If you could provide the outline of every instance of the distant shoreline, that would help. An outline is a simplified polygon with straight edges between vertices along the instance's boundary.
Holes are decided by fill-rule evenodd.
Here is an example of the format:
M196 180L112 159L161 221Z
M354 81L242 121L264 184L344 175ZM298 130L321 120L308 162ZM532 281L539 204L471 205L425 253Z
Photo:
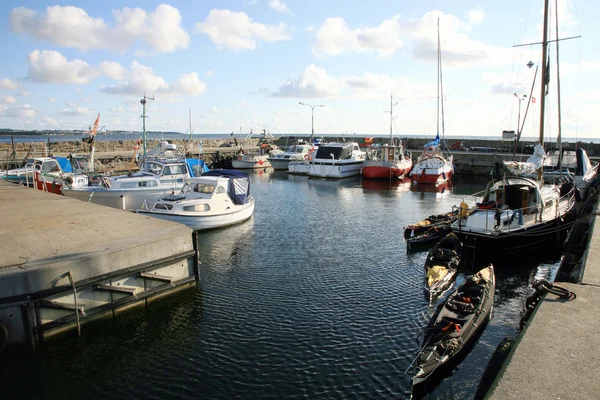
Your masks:
M54 134L29 132L9 133L2 131L0 135L0 143L11 143L14 139L14 143L33 142L44 142L50 140L50 142L79 141L89 135L82 133L58 133ZM186 139L197 140L213 140L218 139L225 140L234 138L239 140L246 138L248 134L219 134L205 133L192 135L176 133L147 132L147 140L182 140ZM142 132L104 134L97 134L97 141L115 141L136 140L142 136ZM331 138L362 139L369 137L380 139L389 138L389 134L360 134L315 134L315 137ZM445 141L476 140L502 142L502 136L490 136L446 135ZM574 143L578 142L587 143L600 143L600 138L585 138L565 137L562 142ZM404 135L394 135L395 138L406 139L432 139L436 136L432 134L406 134ZM309 138L311 134L272 134L277 139ZM535 142L538 137L521 137L522 142ZM545 142L555 143L555 138L548 138ZM257 139L263 136L255 133L252 138Z

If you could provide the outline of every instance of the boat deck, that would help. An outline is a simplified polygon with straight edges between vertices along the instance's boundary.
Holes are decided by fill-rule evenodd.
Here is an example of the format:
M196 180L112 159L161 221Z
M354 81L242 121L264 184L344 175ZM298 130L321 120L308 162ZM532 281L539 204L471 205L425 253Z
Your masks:
M488 393L488 398L497 400L520 399L542 400L549 399L597 399L600 393L600 381L597 375L600 364L600 232L596 228L592 233L589 248L585 262L585 269L582 282L578 284L557 282L558 286L564 287L576 294L576 299L571 301L562 300L552 293L547 294L531 317L525 330L521 335L496 382L496 386ZM599 217L595 216L594 226L598 227Z

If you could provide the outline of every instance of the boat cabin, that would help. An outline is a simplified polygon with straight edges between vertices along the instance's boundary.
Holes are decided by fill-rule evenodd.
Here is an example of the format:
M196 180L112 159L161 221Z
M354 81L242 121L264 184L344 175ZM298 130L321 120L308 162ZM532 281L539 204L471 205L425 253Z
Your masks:
M352 158L359 159L364 159L364 153L359 147L358 143L328 143L320 146L317 151L315 158L320 159L333 159L337 160L352 159Z

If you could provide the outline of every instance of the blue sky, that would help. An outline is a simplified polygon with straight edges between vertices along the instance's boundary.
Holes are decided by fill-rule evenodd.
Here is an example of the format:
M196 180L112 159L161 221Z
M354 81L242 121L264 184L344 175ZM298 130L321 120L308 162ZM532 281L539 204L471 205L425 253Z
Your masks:
M100 125L109 130L141 130L141 99L144 94L156 98L148 103L147 130L187 132L190 114L194 133L224 133L266 129L273 134L311 132L311 109L298 102L321 106L315 109L315 133L384 134L389 132L390 95L394 95L394 135L436 134L437 22L439 17L442 54L445 134L450 135L499 136L504 129L516 129L520 103L522 119L528 100L520 101L513 93L529 95L535 69L526 67L528 61L541 65L541 46L512 47L516 44L541 41L542 1L367 1L318 0L138 1L64 2L28 1L21 3L4 0L0 5L0 29L3 57L0 66L0 127L18 129L86 129L100 112ZM597 16L600 6L594 1L558 1L559 37L583 36L560 43L560 61L563 136L570 138L599 138L599 54L592 50L598 38ZM554 75L548 99L547 141L557 137L556 82ZM536 137L539 129L539 100L530 109L522 135ZM556 48L551 45L552 73L556 73ZM554 13L552 9L552 33L554 38ZM540 99L538 86L532 96Z

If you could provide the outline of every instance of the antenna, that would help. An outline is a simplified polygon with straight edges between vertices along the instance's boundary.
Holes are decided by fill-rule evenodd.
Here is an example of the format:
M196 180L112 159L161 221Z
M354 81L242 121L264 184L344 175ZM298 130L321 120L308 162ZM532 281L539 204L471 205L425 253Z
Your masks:
M143 141L143 159L145 159L146 155L146 133L145 120L148 116L146 114L146 106L147 100L155 100L154 95L151 97L145 96L145 92L143 97L140 101L143 107L143 111L141 116L139 117L143 119L143 131L142 135Z

